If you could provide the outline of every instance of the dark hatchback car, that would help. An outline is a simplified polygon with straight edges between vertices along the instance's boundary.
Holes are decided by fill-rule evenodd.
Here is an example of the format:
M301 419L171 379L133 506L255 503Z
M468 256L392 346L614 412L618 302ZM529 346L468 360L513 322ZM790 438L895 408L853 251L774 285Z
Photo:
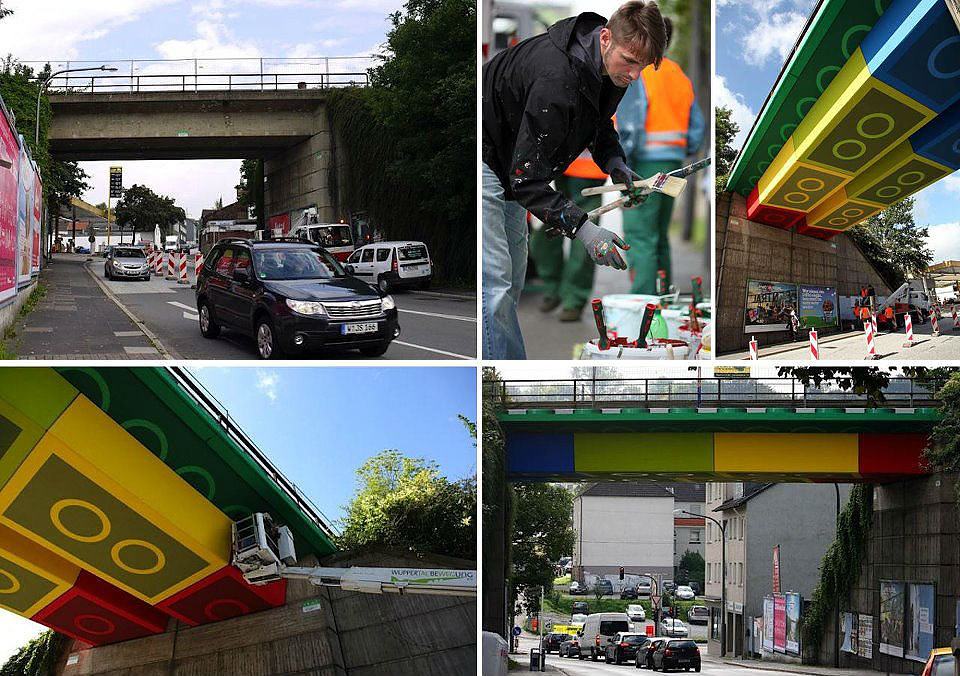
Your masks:
M259 357L267 359L323 348L358 349L365 356L381 356L400 333L397 311L393 299L347 273L333 256L318 246L297 241L229 239L219 241L210 251L197 284L196 297L201 333L206 338L216 338L223 327L255 337Z
M546 654L548 654L552 651L558 652L562 643L571 639L571 635L564 633L548 633L543 640L543 649Z
M625 661L636 659L639 650L651 642L650 638L642 634L634 633L620 633L611 641L605 647L605 662L619 665Z
M697 672L701 671L701 655L698 647L693 640L683 639L664 640L652 653L652 668L656 670L661 669L666 672L670 669L682 669L686 671L693 669Z

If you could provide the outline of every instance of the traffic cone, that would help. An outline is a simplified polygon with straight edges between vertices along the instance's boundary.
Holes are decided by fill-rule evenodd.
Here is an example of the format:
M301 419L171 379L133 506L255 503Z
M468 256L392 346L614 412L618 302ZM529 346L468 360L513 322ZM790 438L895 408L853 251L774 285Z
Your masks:
M749 341L750 359L755 361L758 360L758 344L755 338L755 336L751 336L751 340Z
M878 357L875 346L873 326L872 322L868 321L864 323L864 327L867 346L867 352L866 359L869 360L877 359Z
M911 315L907 312L904 316L905 329L906 333L906 340L902 346L908 348L913 346L914 342L912 322Z
M810 358L813 360L819 360L818 339L816 329L811 329L809 333L810 349Z

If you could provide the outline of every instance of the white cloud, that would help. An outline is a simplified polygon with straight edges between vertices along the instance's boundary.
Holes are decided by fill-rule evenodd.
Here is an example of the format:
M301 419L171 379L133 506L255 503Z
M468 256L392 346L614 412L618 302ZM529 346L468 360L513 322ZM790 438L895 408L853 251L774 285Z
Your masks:
M24 61L51 59L75 60L79 57L81 43L94 41L111 33L126 24L136 20L155 8L176 3L181 0L112 0L108 2L77 2L73 0L5 0L3 5L15 12L0 22L0 50L4 56L9 53L19 60Z
M960 171L946 177L940 181L938 185L942 187L949 192L953 192L960 195Z
M172 39L161 42L155 45L155 49L163 59L223 58L256 58L262 56L260 49L255 45L236 39L225 25L209 18L205 18L195 24L196 38L189 40Z
M764 65L770 57L777 56L781 64L793 48L806 23L806 15L793 11L763 13L762 9L760 14L750 30L744 35L742 41L744 59L748 64L759 67Z
M934 263L946 260L960 260L960 221L929 226L928 231L928 243L933 253Z
M256 374L257 378L256 386L272 403L276 401L278 397L278 393L277 389L279 382L279 376L277 372L258 369Z
M3 610L0 614L0 664L4 663L29 641L47 629L36 623Z
M717 75L714 79L713 98L715 107L726 107L731 109L731 119L739 126L739 130L732 142L732 146L736 149L741 148L756 117L756 113L748 106L741 94L732 91L727 87L725 76Z

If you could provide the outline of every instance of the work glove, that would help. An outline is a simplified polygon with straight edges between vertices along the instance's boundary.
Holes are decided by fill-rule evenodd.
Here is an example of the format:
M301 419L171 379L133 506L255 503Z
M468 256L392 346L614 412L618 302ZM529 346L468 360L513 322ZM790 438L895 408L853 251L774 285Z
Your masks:
M642 180L642 178L627 166L623 158L619 156L615 156L607 162L606 171L610 176L614 184L622 183L632 189L634 181ZM625 203L622 208L627 209L635 208L640 205L646 200L646 195L635 199L633 199Z
M595 264L608 266L624 271L627 267L625 261L617 250L617 247L627 251L629 247L620 237L608 230L598 226L586 219L580 226L576 232L575 237L582 243L591 259Z

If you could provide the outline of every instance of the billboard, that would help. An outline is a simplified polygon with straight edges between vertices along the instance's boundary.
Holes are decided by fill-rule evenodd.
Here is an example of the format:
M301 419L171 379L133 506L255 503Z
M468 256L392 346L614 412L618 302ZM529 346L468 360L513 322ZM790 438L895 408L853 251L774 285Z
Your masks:
M274 237L281 237L286 235L290 232L291 221L289 213L279 214L280 215L271 216L268 220L268 228L272 233Z
M787 593L785 596L785 619L786 623L785 634L785 651L790 654L799 655L799 635L801 603L801 598L799 593Z
M37 167L34 165L33 200L33 211L31 241L31 274L36 274L40 271L41 248L41 237L43 202L43 196L41 178Z
M0 100L0 303L16 295L17 231L18 223L19 175L20 151L16 133L7 114L5 106Z
M780 594L775 594L773 599L774 603L774 611L773 618L774 630L773 634L774 640L774 651L784 653L786 652L786 600L784 595Z
M905 586L903 582L887 581L880 581L880 652L902 658L904 654L904 622L905 600Z
M774 600L770 597L765 597L763 608L763 649L772 653L774 649Z
M32 163L24 139L20 135L20 154L17 221L17 283L29 282L30 276L30 254L33 193L34 188Z
M873 655L873 615L860 614L858 617L857 628L857 652L858 656L868 659L872 659Z
M797 285L779 282L747 280L747 295L745 303L744 324L744 332L748 334L760 332L787 331L790 323L789 310L797 308Z
M801 285L799 289L799 309L798 314L801 327L806 328L815 328L834 327L838 325L838 298L836 289L832 287Z
M841 651L854 654L857 652L856 647L855 624L854 625L855 617L853 613L843 612L841 619Z
M908 610L905 616L906 624L906 637L905 656L910 659L925 662L934 646L935 591L932 584L908 584Z

